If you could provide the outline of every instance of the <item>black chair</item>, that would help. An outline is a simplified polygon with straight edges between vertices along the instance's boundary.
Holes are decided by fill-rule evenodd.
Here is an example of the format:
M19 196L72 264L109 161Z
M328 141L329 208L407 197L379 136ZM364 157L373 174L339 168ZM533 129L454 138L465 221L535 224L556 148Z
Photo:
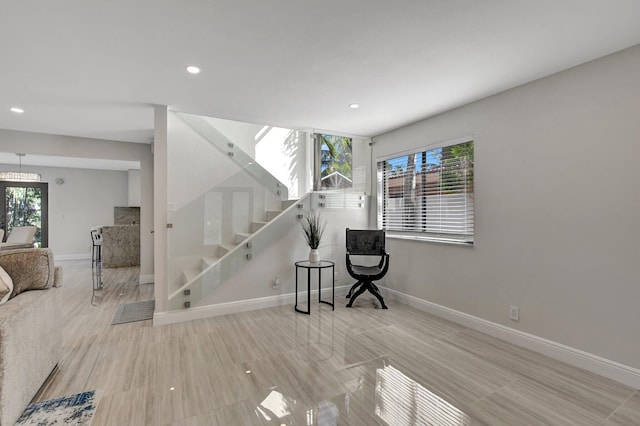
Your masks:
M377 286L372 282L378 280L385 276L388 270L389 264L389 255L385 250L385 230L351 230L346 228L346 263L348 274L358 281L351 288L346 297L351 299L346 307L351 307L356 298L366 291L368 291L376 297L381 304L382 310L387 308ZM353 264L351 260L351 256L372 256L381 258L377 265L370 266L358 265Z

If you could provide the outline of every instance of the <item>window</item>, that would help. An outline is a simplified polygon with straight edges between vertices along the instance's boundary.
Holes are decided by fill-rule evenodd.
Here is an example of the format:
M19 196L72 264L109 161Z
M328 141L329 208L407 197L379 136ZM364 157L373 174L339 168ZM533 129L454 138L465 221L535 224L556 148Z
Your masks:
M378 225L395 235L416 238L473 243L474 231L474 177L473 173L474 159L474 151L473 140L466 138L436 147L420 150L380 159L377 164L378 174Z
M352 138L321 134L316 134L315 137L317 165L316 180L316 190L344 189L353 187L352 164Z

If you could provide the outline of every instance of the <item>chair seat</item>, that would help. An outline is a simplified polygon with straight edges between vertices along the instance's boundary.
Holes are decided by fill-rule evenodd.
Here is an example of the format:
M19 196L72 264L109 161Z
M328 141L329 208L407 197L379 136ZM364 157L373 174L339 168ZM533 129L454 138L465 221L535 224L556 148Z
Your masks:
M381 273L383 269L377 266L369 266L351 265L351 268L354 273L358 275L362 275L371 276L376 275Z

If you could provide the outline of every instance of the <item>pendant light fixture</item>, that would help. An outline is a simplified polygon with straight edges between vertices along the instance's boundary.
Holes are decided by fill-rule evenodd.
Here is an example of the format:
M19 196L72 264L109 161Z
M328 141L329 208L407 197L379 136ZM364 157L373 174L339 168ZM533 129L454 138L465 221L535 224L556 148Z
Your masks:
M37 173L26 172L22 172L21 167L22 158L27 154L24 153L15 153L19 158L19 172L11 171L4 171L0 172L0 180L4 181L25 182L41 182L41 175Z

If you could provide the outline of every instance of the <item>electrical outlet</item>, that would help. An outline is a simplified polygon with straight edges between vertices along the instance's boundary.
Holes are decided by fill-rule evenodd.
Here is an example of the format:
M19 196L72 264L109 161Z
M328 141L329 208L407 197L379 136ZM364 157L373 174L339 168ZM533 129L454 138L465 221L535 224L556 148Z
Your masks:
M519 307L517 306L511 305L510 308L509 315L511 320L515 321L519 321Z
M272 283L272 287L273 289L277 289L278 288L280 283L279 281L279 277L277 276L273 279Z

